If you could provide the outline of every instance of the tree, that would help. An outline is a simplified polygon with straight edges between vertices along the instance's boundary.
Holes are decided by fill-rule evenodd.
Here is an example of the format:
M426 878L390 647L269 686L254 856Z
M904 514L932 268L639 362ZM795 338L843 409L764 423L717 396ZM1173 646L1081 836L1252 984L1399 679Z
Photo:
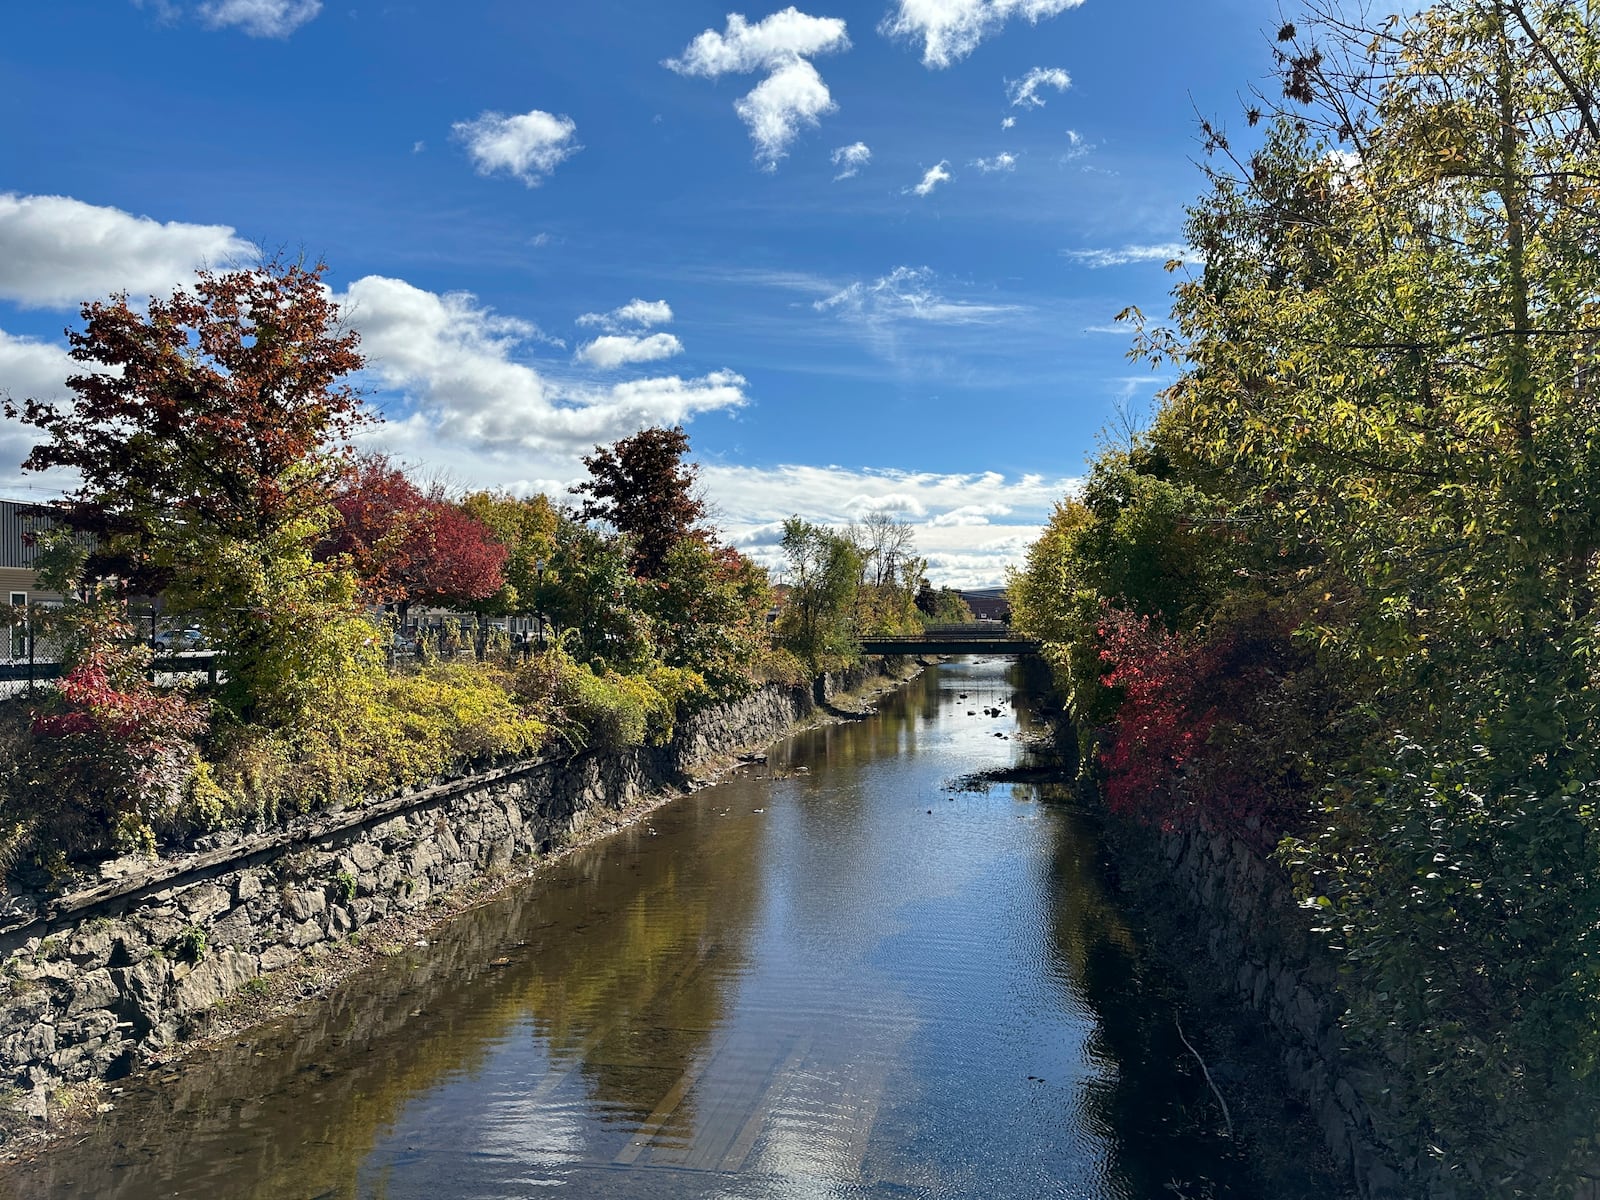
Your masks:
M529 613L539 611L540 563L548 567L556 546L556 532L561 518L557 507L543 494L522 499L505 493L482 491L468 494L459 503L463 510L488 528L507 553L502 572L514 599L509 606L511 611Z
M693 533L707 510L695 491L697 468L682 462L690 441L681 427L646 429L609 447L596 446L595 453L582 459L592 477L571 490L586 497L579 512L583 520L603 520L631 540L630 566L642 578L657 578L673 545Z
M1145 352L1183 367L1166 413L1196 479L1223 492L1258 549L1275 543L1298 570L1260 575L1314 600L1301 634L1345 674L1354 702L1340 755L1324 761L1319 828L1283 849L1346 962L1350 1036L1393 1064L1405 1140L1466 1195L1555 1195L1572 1175L1600 1103L1600 977L1592 916L1600 902L1600 827L1592 797L1600 765L1600 702L1593 684L1600 527L1600 397L1593 384L1600 345L1600 125L1596 121L1600 30L1588 5L1552 0L1450 0L1373 26L1319 3L1311 21L1279 32L1286 103L1268 117L1260 150L1237 158L1227 133L1208 124L1211 191L1192 209L1188 235L1205 267L1175 289L1176 330L1147 337Z
M642 600L651 619L654 640L660 660L667 666L689 669L702 676L718 695L732 695L750 686L752 670L767 648L766 614L771 600L766 571L729 547L713 547L699 537L681 539L668 554L660 578L644 589Z
M851 624L860 568L860 555L850 538L792 515L784 524L781 545L785 555L788 595L777 625L781 643L815 671L832 658L854 659L857 655L856 631Z
M303 717L314 690L305 673L333 676L355 662L347 648L368 635L345 624L358 618L349 579L337 565L315 563L311 552L328 530L335 487L348 465L347 437L370 416L344 377L361 366L355 333L339 329L338 311L322 281L325 266L271 263L256 269L200 273L194 286L136 310L125 294L83 306L84 328L68 332L72 358L95 369L68 380L75 399L63 406L36 400L5 404L5 414L40 429L45 436L24 462L28 469L72 468L83 478L63 516L64 523L96 538L85 568L92 576L116 578L124 592L166 590L173 604L199 613L210 637L229 657L224 700L241 717L289 724Z
M641 594L646 585L633 576L629 568L632 550L626 538L608 535L568 516L557 526L554 550L540 594L541 611L553 621L561 642L575 658L602 673L609 667L623 673L644 668L655 655Z
M508 554L487 526L437 493L427 494L382 456L365 459L348 478L335 504L341 521L322 551L324 556L347 555L361 579L363 594L371 603L395 603L403 625L411 603L465 606L479 604L500 594L505 582L500 570Z
M192 290L180 289L167 299L152 298L143 313L123 294L82 306L83 329L67 331L71 358L90 369L67 380L75 398L65 405L32 399L4 404L5 415L39 429L47 439L35 446L23 464L26 470L69 469L82 476L62 519L98 539L86 570L150 589L185 564L163 561L163 547L174 524L259 543L323 511L344 468L342 448L351 431L372 418L344 377L362 367L355 333L339 328L338 311L321 280L327 267L273 263L255 269L200 273Z

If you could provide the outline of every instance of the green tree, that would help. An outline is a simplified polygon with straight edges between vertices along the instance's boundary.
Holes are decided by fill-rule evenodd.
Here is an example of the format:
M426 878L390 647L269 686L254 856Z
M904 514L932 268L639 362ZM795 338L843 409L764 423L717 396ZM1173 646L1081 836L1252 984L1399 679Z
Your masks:
M780 643L813 670L824 669L832 661L854 659L858 654L853 619L860 569L860 553L850 538L824 526L816 525L795 516L785 521L781 544L785 557L788 595L777 623Z
M1331 8L1279 34L1287 105L1268 116L1261 149L1237 159L1229 135L1210 125L1211 191L1193 210L1188 234L1205 267L1175 289L1175 330L1146 336L1144 352L1182 365L1167 411L1197 479L1225 493L1259 551L1277 543L1317 610L1306 628L1360 696L1318 832L1287 850L1349 967L1350 1032L1399 1068L1409 1127L1397 1132L1465 1194L1552 1195L1568 1185L1600 1104L1600 964L1592 915L1600 904L1600 826L1592 799L1600 724L1593 681L1596 563L1600 555L1600 401L1596 395L1600 138L1595 97L1600 34L1587 5L1529 0L1452 0L1369 28Z

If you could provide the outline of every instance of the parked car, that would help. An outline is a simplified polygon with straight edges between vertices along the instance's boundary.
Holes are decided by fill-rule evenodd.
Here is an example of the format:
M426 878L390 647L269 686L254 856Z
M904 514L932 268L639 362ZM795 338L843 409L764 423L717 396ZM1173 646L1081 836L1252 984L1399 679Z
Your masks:
M196 627L188 627L181 629L169 629L158 632L154 638L157 648L171 652L204 649L207 644L203 631Z

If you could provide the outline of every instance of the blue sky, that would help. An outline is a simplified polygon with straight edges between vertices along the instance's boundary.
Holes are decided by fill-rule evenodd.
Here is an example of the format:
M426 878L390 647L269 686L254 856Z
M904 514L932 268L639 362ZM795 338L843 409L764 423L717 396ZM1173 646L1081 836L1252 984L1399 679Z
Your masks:
M794 9L695 2L546 4L517 0L349 4L343 0L54 0L0 11L0 393L59 396L66 369L60 333L84 297L169 291L198 265L249 262L264 249L322 256L370 361L363 385L388 418L372 444L458 486L560 492L582 473L580 454L652 423L684 422L721 523L738 546L770 562L776 523L791 513L832 523L888 507L913 524L936 583L997 584L1078 473L1116 406L1145 404L1162 379L1123 358L1129 338L1111 320L1127 304L1163 313L1186 203L1198 193L1196 113L1235 119L1247 88L1264 83L1278 7L1264 0L810 0ZM0 425L0 493L36 497L53 485L18 473L30 431Z

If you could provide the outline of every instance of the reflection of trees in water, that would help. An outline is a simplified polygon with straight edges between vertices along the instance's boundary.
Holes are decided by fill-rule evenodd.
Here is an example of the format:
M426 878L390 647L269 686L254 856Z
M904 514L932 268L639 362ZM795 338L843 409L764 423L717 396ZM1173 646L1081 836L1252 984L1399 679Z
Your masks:
M728 983L744 966L750 924L759 902L760 872L751 868L762 827L758 821L719 819L714 812L739 800L719 792L695 810L701 825L672 840L673 853L660 853L650 837L635 835L636 849L606 862L604 871L574 890L574 914L585 919L571 934L542 946L538 966L523 992L538 1029L556 1056L576 1055L595 1100L639 1118L648 1115L675 1081L704 1053L725 1015ZM679 1119L692 1118L692 1091L679 1110Z
M629 1028L655 1030L630 1050L673 1079L701 1052L723 1013L722 983L744 954L741 942L756 901L754 872L727 867L750 857L758 823L724 821L719 828L689 834L678 856L637 828L599 852L583 852L554 867L544 882L464 915L431 935L431 944L369 970L301 1013L184 1062L159 1089L132 1079L116 1107L84 1140L0 1181L0 1198L79 1194L109 1200L160 1195L223 1195L249 1200L356 1196L360 1165L418 1095L480 1072L500 1041L530 1017L555 1048L586 1046L583 1070L598 1100L643 1115L661 1098L616 1064ZM512 960L501 969L490 965L500 955Z

